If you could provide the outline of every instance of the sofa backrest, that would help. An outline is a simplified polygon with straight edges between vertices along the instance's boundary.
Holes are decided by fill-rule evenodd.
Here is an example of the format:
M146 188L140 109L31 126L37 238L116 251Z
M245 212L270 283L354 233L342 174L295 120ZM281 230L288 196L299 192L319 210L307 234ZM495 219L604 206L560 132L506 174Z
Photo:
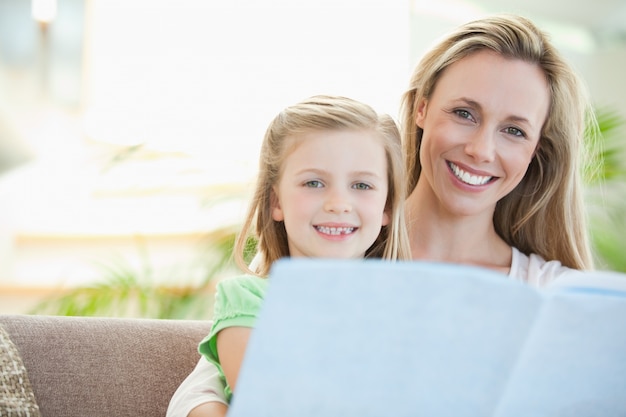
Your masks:
M170 399L177 387L192 370L199 359L197 348L199 341L210 331L210 321L138 319L14 315L0 315L0 323L8 333L19 351L32 386L42 417L139 417L165 416Z

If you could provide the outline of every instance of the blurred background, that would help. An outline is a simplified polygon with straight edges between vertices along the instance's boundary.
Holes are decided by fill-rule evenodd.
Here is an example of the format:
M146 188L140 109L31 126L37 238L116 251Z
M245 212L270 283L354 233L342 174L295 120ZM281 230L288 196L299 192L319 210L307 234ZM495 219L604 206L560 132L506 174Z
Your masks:
M586 81L603 133L593 158L597 168L585 184L598 267L626 272L622 249L625 245L626 202L621 202L625 187L626 47L626 0L602 0L577 2L528 0L438 1L416 0L319 0L315 2L277 0L0 0L0 312L195 318L207 318L211 310L211 291L217 279L236 273L229 260L232 239L244 212L256 169L258 151L267 123L284 107L313 94L341 94L368 102L380 111L397 116L399 102L414 64L436 39L460 23L494 12L518 12L532 19L552 36L552 40Z

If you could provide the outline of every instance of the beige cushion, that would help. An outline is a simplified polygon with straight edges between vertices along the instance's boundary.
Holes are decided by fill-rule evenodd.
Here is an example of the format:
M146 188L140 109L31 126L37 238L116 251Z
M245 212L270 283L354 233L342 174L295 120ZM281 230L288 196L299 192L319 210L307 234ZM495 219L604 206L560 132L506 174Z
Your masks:
M28 376L18 351L4 328L0 324L0 417L39 417L40 415Z
M19 351L29 376L41 415L45 417L139 417L164 416L169 402L176 388L191 371L198 361L197 343L210 331L211 322L205 321L38 316L0 315L0 324L4 326Z

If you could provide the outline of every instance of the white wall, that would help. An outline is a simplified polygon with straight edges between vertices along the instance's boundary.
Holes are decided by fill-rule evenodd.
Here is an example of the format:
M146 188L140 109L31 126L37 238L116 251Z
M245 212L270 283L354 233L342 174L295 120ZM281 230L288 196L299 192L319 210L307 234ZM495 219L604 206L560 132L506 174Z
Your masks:
M313 3L290 0L245 0L220 2L209 0L87 0L87 7L82 109L78 114L60 114L57 110L17 115L40 156L36 164L0 182L0 284L50 286L98 277L90 260L116 252L135 257L136 248L128 243L133 235L155 236L154 253L159 269L186 259L191 255L194 231L205 231L220 223L220 217L202 207L203 192L220 182L244 182L254 176L259 143L270 119L283 107L309 95L321 93L343 94L368 102L381 111L395 115L413 65L436 38L461 23L486 13L470 2L411 0L321 0ZM625 48L609 47L594 51L583 50L558 38L559 46L585 78L594 101L626 112L626 84L622 81L626 60ZM104 173L102 155L95 144L130 144L145 142L149 151L143 159ZM149 164L150 158L168 153L170 160Z
M1 180L0 189L5 215L0 217L0 285L53 286L91 281L99 275L92 262L118 253L136 263L136 248L130 242L135 234L156 242L151 253L159 270L193 256L193 236L229 222L244 211L233 209L223 216L204 206L218 184L241 184L254 179L261 140L269 121L284 107L313 94L341 94L365 101L380 111L396 115L399 99L409 74L409 1L403 0L321 0L313 2L289 0L86 0L84 52L81 91L81 108L70 114L43 102L32 112L15 115L20 132L33 145L38 159ZM143 151L121 165L108 165L118 145L145 144Z

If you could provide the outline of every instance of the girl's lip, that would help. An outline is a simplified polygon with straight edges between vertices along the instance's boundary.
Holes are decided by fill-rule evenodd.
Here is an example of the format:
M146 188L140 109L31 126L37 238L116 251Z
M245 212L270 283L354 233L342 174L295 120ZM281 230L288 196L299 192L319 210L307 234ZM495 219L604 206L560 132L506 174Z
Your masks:
M351 225L325 224L319 224L313 226L317 231L326 235L340 236L343 235L349 235L355 232L359 228Z
M325 222L327 223L315 223L314 226L317 227L349 227L356 228L357 226L353 224L347 223L329 222Z

